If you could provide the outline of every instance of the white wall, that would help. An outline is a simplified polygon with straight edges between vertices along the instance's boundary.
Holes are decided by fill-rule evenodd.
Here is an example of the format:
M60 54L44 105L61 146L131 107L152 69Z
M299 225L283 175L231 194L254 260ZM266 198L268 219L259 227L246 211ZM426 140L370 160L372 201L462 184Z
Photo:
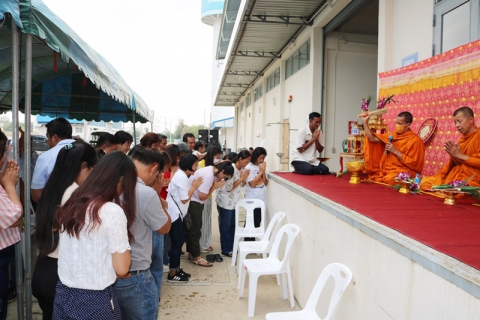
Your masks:
M278 179L271 178L267 190L267 214L271 218L275 212L283 211L287 214L284 223L295 223L302 230L295 241L290 260L295 298L301 308L303 308L320 273L327 264L337 262L345 264L352 270L353 279L343 296L335 319L370 319L375 320L436 319L479 319L480 311L480 300L451 282L462 282L463 286L475 287L478 293L479 287L480 272L434 250L377 223L355 212L308 191L291 191L299 187L288 182L290 188L280 184ZM468 281L449 281L421 265L417 260L448 276L455 273ZM299 195L298 192L304 192L317 201L319 205ZM278 295L270 299L281 299Z
M331 158L326 164L332 172L340 170L339 159L339 153L343 152L342 147L342 141L348 138L348 121L358 121L358 115L361 111L361 99L369 94L375 99L371 102L370 110L375 110L377 91L377 46L371 43L376 41L376 37L369 36L341 34L330 34L326 40L325 73L325 100L323 114L323 129L325 136L324 156Z
M433 30L432 21L433 21L434 1L428 0L379 0L379 23L378 52L379 56L378 67L379 72L387 71L401 67L401 59L418 51L418 61L432 57Z

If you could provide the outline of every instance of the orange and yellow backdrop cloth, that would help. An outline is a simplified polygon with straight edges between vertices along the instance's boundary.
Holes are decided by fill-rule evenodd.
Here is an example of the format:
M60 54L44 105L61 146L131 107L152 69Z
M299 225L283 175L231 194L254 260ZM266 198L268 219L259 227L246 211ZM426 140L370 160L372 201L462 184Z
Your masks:
M411 65L379 74L380 82L379 98L387 97L394 94L395 103L391 103L388 107L388 112L383 117L390 131L394 130L395 124L394 120L397 114L403 111L408 111L413 114L414 120L411 128L416 133L424 121L429 118L437 119L437 128L433 135L425 144L425 163L422 175L432 175L439 171L448 160L449 156L443 149L444 143L449 140L457 141L461 134L456 130L453 120L453 112L463 106L468 106L473 109L475 115L479 116L480 86L480 40L456 48L449 51Z

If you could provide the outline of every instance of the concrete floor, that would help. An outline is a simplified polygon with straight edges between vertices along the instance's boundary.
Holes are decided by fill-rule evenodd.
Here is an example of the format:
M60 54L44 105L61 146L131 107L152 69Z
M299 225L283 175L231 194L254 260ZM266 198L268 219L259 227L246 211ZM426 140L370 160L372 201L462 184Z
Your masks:
M167 283L165 273L164 275L158 319L227 319L231 320L240 319L251 319L247 316L248 294L248 275L246 281L246 286L243 299L238 299L237 280L235 268L231 266L231 258L224 257L224 262L215 262L213 267L206 268L193 265L184 254L181 261L181 266L184 270L192 275L190 282L183 284ZM273 276L262 276L259 280L257 292L255 315L254 319L264 319L267 312L291 311L289 301L281 298L280 289ZM220 248L217 213L216 206L213 206L212 245L214 249L213 253L220 253ZM16 300L8 305L8 320L17 319ZM41 320L41 310L34 298L32 320ZM294 310L298 310L297 305Z

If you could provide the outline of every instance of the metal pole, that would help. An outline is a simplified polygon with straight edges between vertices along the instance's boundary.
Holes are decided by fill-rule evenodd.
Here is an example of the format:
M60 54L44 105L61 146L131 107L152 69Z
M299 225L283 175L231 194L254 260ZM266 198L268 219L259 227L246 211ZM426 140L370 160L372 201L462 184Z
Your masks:
M135 118L135 110L132 109L132 115L133 131L134 145L136 145L136 133Z
M19 134L18 125L19 97L19 83L20 75L19 77L20 68L19 64L20 60L19 31L12 18L11 20L12 42L12 119L13 125L12 140L14 148L14 157L15 161L19 162L18 145L18 132ZM18 319L23 319L24 310L23 305L24 297L23 292L23 272L22 249L22 243L20 242L15 245L15 260L16 280L17 302L17 315ZM19 183L17 186L17 193L19 193Z
M32 73L32 34L26 34L26 65L25 70L26 74L25 79L25 123L24 156L24 182L25 190L24 194L25 204L25 253L26 257L25 270L25 284L26 306L26 320L32 320L32 302L31 281L32 277L31 254L31 198L30 194L31 176L31 169L30 165L31 161L31 146L30 142L31 136L30 127L31 105Z

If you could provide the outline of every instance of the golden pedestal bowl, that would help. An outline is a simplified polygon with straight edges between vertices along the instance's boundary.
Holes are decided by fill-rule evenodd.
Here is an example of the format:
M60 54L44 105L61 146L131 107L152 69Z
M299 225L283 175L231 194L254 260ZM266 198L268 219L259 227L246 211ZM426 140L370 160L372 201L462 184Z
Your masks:
M395 184L401 185L400 186L399 193L405 194L409 194L410 192L410 183L408 181L400 180L395 180Z
M360 184L361 182L359 175L359 174L365 170L365 165L364 161L351 161L346 163L346 167L349 173L351 173L351 178L349 182L349 183L354 184Z

